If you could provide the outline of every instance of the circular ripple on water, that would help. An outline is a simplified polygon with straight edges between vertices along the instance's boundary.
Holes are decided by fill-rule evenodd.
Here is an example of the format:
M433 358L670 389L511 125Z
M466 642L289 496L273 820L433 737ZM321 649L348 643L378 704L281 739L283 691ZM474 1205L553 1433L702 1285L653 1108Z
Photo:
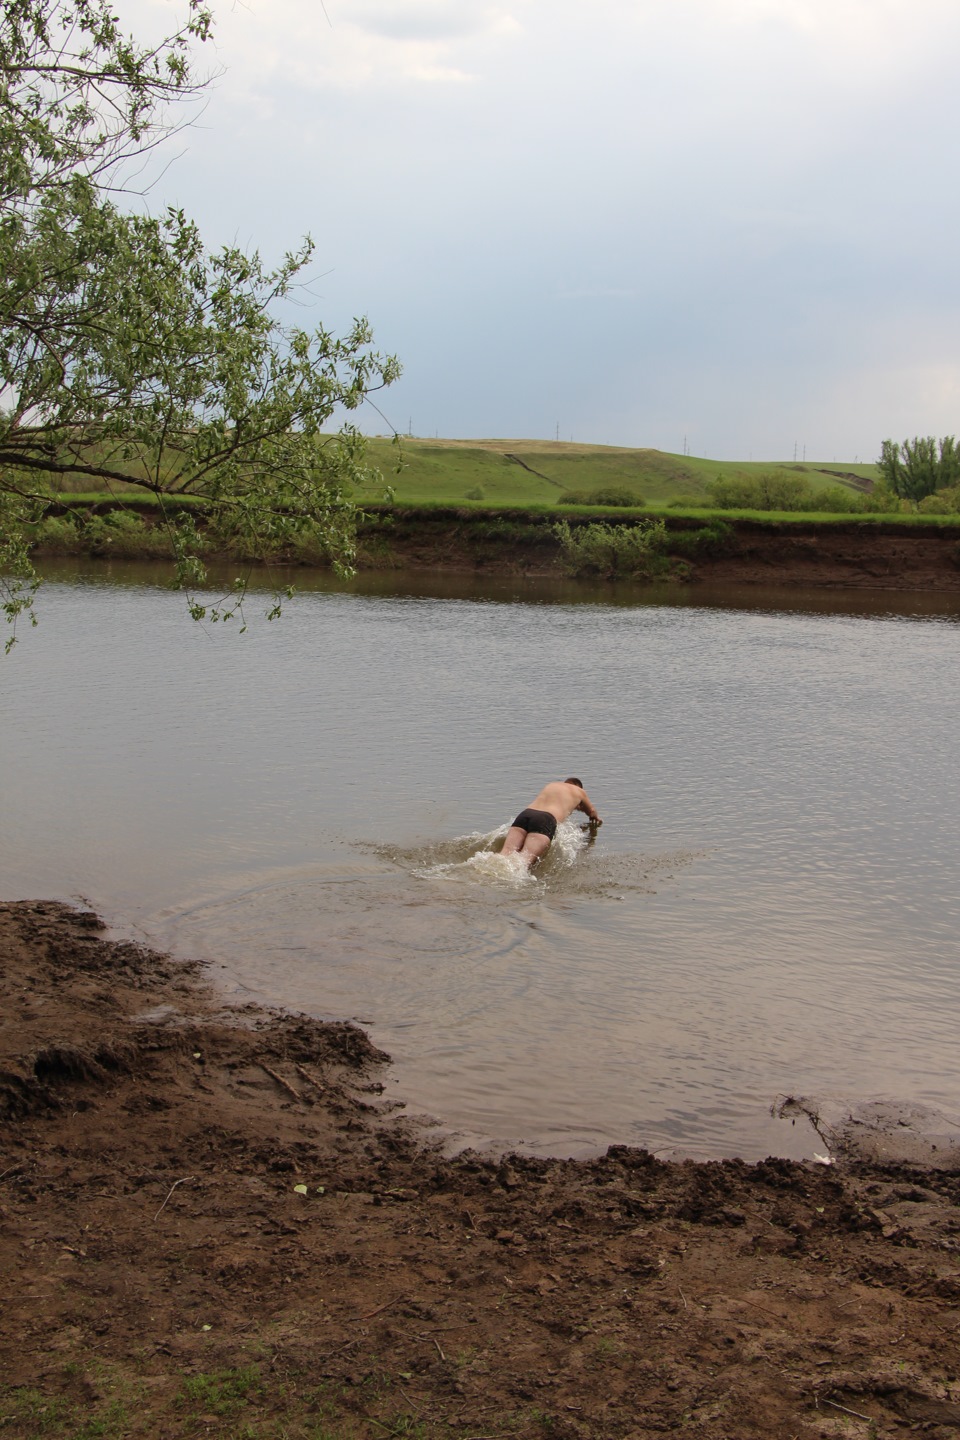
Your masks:
M221 963L239 991L278 1003L295 993L300 1007L327 1015L422 1014L424 991L431 993L431 1007L445 1008L444 997L474 983L485 967L522 943L528 924L487 887L422 884L409 872L347 865L250 886L219 896L165 921L163 941L178 951Z

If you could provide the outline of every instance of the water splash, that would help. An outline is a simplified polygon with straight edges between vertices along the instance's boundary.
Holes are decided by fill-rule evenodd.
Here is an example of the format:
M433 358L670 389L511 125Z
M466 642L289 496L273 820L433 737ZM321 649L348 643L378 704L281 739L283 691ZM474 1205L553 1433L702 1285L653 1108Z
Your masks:
M516 854L505 856L500 851L510 825L505 824L487 833L476 832L420 847L376 847L379 854L407 869L418 879L464 880L499 885L515 890L543 887L573 866L588 842L584 828L570 820L559 825L552 843L545 857L532 869Z
M658 853L611 854L595 844L587 826L571 820L560 825L545 857L531 869L516 855L503 856L500 851L509 826L505 824L489 832L472 832L461 836L408 847L370 843L360 845L419 879L472 881L528 893L559 889L565 894L593 898L624 900L626 892L656 894L659 884L676 880L676 873L705 855L707 851L685 850Z
M449 864L438 864L413 872L418 878L429 879L474 879L508 887L512 889L524 889L537 885L537 878L518 853L505 856L495 850L481 849L462 861Z

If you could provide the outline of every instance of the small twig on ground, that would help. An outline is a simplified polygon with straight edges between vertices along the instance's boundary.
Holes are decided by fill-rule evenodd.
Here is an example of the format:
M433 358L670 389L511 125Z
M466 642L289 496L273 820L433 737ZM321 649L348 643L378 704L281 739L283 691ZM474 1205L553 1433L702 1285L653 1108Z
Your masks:
M347 1323L357 1323L374 1317L394 1305L412 1297L407 1294L396 1297L373 1310L357 1317L348 1318Z
M279 1086L292 1097L295 1102L302 1103L302 1096L285 1080L276 1072L263 1062L258 1062L262 1070Z
M167 1204L174 1191L180 1185L192 1181L195 1177L191 1175L174 1182L153 1218L154 1224Z
M356 1346L360 1343L360 1338L350 1340L330 1351L318 1357L316 1363L320 1364L345 1351Z
M441 1360L445 1363L447 1358L437 1339L433 1339L432 1342L437 1350Z
M295 1062L295 1068L300 1076L316 1089L318 1092L323 1093L326 1087L322 1084L300 1064Z
M825 1397L819 1396L815 1396L815 1403L818 1407L821 1402L848 1415L862 1420L868 1423L873 1423L873 1418L844 1406Z
M754 1308L769 1316L782 1324L784 1323L784 1317L777 1314L762 1306L757 1303L742 1297L733 1297L740 1303L745 1304Z
M682 1288L678 1287L678 1292L680 1295L685 1310L688 1309L688 1303L684 1294Z
M0 1173L0 1180L4 1179L6 1176L18 1173L24 1169L26 1164L20 1163L7 1168L7 1169Z

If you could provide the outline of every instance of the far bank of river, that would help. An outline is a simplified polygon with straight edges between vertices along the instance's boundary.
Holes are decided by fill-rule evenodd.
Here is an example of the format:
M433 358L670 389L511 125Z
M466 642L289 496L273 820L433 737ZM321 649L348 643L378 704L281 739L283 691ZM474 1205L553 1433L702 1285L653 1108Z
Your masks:
M769 585L792 587L960 592L960 527L902 519L841 519L828 523L798 519L741 519L719 514L699 518L677 515L661 516L667 526L667 545L650 575L617 575L630 583ZM521 510L483 510L475 507L380 505L366 508L358 529L357 569L362 572L396 570L467 574L564 578L571 573L555 529L561 512ZM144 524L107 533L103 526L73 536L45 539L36 547L38 560L73 554L120 561L164 557L167 543L152 528L149 511L137 507ZM607 512L567 515L573 529L597 521L613 526L641 524L643 518ZM313 569L326 567L323 553L307 546L299 553L274 557L280 562ZM239 559L211 548L210 559ZM112 507L99 504L86 513L104 514ZM594 572L593 579L611 578Z
M673 561L668 578L674 582L920 590L960 590L960 533L953 528L892 522L841 521L833 524L728 519L719 513L710 522L667 516L668 538L666 553ZM494 574L564 574L564 559L553 528L554 517L509 512L498 515L442 510L399 509L373 517L361 530L360 568L475 569ZM604 524L618 524L617 516L607 514Z

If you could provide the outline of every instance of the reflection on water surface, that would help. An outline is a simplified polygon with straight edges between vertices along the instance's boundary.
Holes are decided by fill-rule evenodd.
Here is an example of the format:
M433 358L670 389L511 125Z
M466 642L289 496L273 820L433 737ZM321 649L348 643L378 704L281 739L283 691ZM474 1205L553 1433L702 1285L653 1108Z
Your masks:
M369 1021L375 1041L395 1055L395 1091L470 1136L570 1152L618 1141L705 1154L809 1153L822 1144L768 1114L781 1092L860 1098L883 1094L957 1109L960 1074L954 1039L960 796L953 755L960 688L954 603L895 597L817 595L835 610L812 614L804 596L765 597L767 608L697 604L702 592L672 587L666 596L506 584L484 599L472 577L454 599L383 576L348 593L329 582L294 599L280 624L251 623L248 634L191 626L181 600L127 568L106 585L87 566L43 591L40 629L28 635L3 667L0 719L9 814L0 845L4 896L80 895L156 943L216 961L223 984L238 994ZM576 830L533 879L505 872L492 839L548 777L580 773L606 821L593 846Z

